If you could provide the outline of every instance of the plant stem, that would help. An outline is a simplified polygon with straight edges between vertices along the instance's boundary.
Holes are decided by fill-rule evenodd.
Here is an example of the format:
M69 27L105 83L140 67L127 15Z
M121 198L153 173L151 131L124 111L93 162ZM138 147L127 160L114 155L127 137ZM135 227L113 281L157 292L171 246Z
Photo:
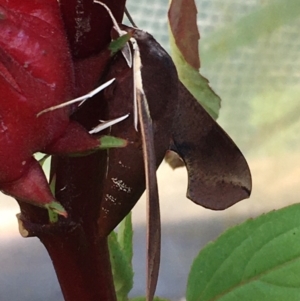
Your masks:
M45 237L41 240L47 249L52 260L65 300L66 301L75 301L116 300L113 284L107 242L107 237L96 242L88 241L81 228L77 228L74 232L64 237L61 236L58 243L58 236Z

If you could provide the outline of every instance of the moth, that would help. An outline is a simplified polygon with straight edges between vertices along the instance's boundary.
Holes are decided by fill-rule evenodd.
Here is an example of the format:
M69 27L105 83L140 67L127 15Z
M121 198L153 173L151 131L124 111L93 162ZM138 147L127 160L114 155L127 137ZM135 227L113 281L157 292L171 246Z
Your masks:
M129 141L127 147L123 149L113 149L109 150L99 218L98 222L100 236L107 236L130 211L138 200L146 187L147 193L147 221L148 227L147 250L148 254L147 271L147 300L152 300L155 292L158 275L160 256L160 239L161 235L158 191L157 187L156 170L168 150L176 152L184 162L188 172L188 182L187 197L196 203L210 209L219 210L225 209L239 201L250 196L251 188L251 175L246 161L241 152L230 138L203 108L178 79L176 69L170 57L154 38L149 34L139 29L120 25L119 31L131 33L132 38L129 42L132 53L132 68L121 52L116 55L103 79L115 78L115 82L103 92L103 98L107 106L106 113L107 119L113 119L131 112L135 112L122 122L113 126L109 134Z

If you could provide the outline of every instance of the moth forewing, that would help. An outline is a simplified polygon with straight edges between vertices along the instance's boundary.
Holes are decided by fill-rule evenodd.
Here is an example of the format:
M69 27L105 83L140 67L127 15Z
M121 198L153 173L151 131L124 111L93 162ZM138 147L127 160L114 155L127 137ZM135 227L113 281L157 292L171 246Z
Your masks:
M143 152L145 172L147 204L147 292L146 301L152 301L155 293L158 277L160 261L161 233L159 199L156 174L156 160L154 144L154 139L152 121L146 96L143 87L142 75L141 71L142 67L141 58L139 48L136 40L133 37L131 40L133 48L134 91L136 108L138 112L137 116L138 116L141 133Z

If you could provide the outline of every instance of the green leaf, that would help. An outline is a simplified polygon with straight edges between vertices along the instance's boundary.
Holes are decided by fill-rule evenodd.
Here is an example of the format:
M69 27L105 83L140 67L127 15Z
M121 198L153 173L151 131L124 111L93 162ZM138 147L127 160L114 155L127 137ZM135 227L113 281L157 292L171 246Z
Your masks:
M58 222L58 213L57 213L54 211L50 209L48 209L48 213L49 219L51 223L55 223ZM50 181L49 186L50 189L53 195L55 195L56 176L55 174Z
M48 215L50 223L57 223L58 221L58 214L52 210L47 208L48 212Z
M129 301L146 301L146 297L137 297L135 298L129 299ZM171 300L167 299L159 297L154 297L153 301L169 301Z
M122 221L119 225L118 228L117 235L117 239L123 252L127 259L130 264L131 268L132 268L133 247L133 239L132 218L132 213L130 212Z
M175 43L184 35L191 38L195 38L195 34L191 35L190 36L189 32L184 33L181 29L181 31L176 30L171 27L175 25L171 21L176 18L174 16L172 18L169 10L169 15L170 20L169 25L169 33L171 49L172 57L177 69L178 75L181 81L190 92L214 119L218 117L220 106L221 101L219 96L212 90L207 79L202 76L197 68L192 67L191 63L188 63L184 56ZM186 38L185 42L187 45L194 44L194 40L189 42ZM183 21L182 20L181 25L186 31L188 30L187 27L182 25ZM194 47L194 52L198 53L198 47ZM180 7L175 10L180 12ZM181 1L181 5L184 5L184 1ZM178 34L178 37L174 36L174 34ZM194 65L198 64L195 61L193 64ZM183 6L181 10L185 10Z
M201 57L204 62L205 60L206 65L223 59L238 48L244 46L255 43L262 37L270 36L275 30L284 25L286 25L299 18L300 10L299 0L274 0L272 1L267 1L266 5L260 6L258 10L246 15L235 22L227 26L225 26L203 39L201 45Z
M253 220L249 220L242 224L228 230L213 243L208 244L197 256L192 266L188 280L187 289L187 301L217 301L254 301L280 301L284 300L293 301L299 301L300 292L300 203L286 208L263 215Z
M49 217L50 222L54 223L57 222L57 214L62 216L67 217L67 213L63 206L59 203L55 201L52 201L52 202L45 205L45 207L48 211Z
M105 149L114 148L123 147L127 146L128 141L124 139L119 138L112 136L103 136L99 139L100 143L99 149Z
M128 294L133 286L133 276L134 274L132 268L131 261L128 261L127 254L123 250L119 242L118 241L116 232L113 231L109 236L108 239L110 253L110 257L113 276L116 293L118 301L124 301L128 299Z
M121 36L115 40L112 41L109 46L109 50L114 54L116 53L123 48L126 43L128 42L132 35L129 33L128 33Z
M115 137L113 136L103 135L105 136L102 136L98 139L99 143L99 145L95 148L93 148L89 150L79 152L71 153L68 154L69 157L83 157L93 153L98 150L104 150L112 148L117 148L126 147L128 143L128 141L124 139Z

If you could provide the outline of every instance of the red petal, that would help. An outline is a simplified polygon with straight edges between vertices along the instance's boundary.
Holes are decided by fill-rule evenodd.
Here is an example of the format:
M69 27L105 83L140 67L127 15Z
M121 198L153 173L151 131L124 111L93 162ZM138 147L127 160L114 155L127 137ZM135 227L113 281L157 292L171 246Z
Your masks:
M92 0L86 0L82 1L74 0L60 0L60 4L63 18L71 47L72 53L75 58L85 58L93 54L100 52L110 41L110 33L112 26L112 22L110 16L104 8L98 4L94 4ZM102 0L110 9L118 22L121 23L123 16L126 0Z
M185 60L194 68L198 70L200 67L199 51L198 46L200 36L198 31L197 22L197 9L194 0L172 0L168 14L170 27L174 37L177 46L181 52Z
M87 132L82 126L75 122L70 123L63 136L58 139L55 143L49 146L48 145L44 152L51 154L69 154L84 153L89 151L94 150L100 145L99 141Z
M26 202L36 205L42 206L50 203L55 200L55 199L51 192L47 181L43 171L39 164L36 160L32 158L30 164L28 171L19 179L15 181L7 183L3 183L0 185L0 189L5 193Z

